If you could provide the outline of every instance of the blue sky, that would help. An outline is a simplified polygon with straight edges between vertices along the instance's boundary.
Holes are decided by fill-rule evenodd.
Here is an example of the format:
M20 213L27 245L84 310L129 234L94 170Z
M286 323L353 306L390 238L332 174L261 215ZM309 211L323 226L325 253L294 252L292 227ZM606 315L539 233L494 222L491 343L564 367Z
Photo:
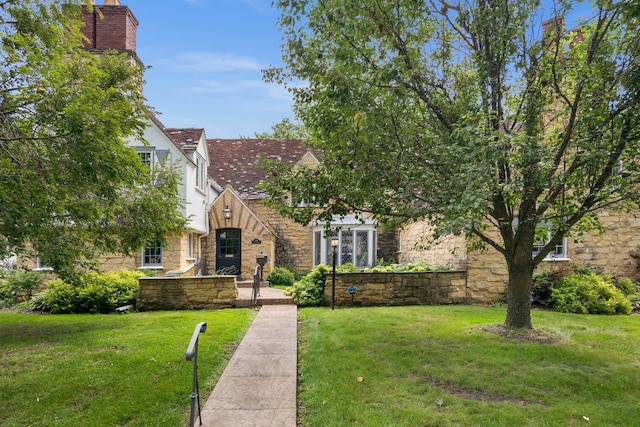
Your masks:
M161 113L158 118L168 127L204 127L208 138L236 138L240 135L253 136L254 132L269 131L272 125L287 117L293 119L291 96L280 86L263 82L261 70L273 65L282 65L280 54L281 35L276 23L278 11L270 6L271 0L121 0L121 4L128 6L139 21L137 36L137 52L144 65L153 67L146 72L144 94L149 104Z
M159 118L168 127L204 127L208 138L236 138L241 135L251 137L256 132L270 131L272 125L287 117L293 119L291 97L282 86L264 83L261 70L273 65L281 66L281 33L275 22L279 15L278 10L271 7L271 0L121 0L122 4L130 8L139 21L137 36L137 52L144 64L153 67L146 72L146 83L144 93L150 105L160 112ZM579 4L578 10L584 15L589 15L589 1Z

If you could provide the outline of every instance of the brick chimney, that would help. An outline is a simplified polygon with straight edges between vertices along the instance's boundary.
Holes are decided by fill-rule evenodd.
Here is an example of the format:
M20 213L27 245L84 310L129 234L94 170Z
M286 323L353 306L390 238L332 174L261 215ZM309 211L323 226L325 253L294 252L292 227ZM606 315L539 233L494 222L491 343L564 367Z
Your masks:
M85 0L91 7L91 11L88 6L83 6L83 15L84 25L82 31L87 40L85 43L85 49L98 52L106 50L116 50L130 54L138 63L141 63L136 53L136 37L138 21L128 7L120 4L120 0L104 0L104 5L95 5L95 0Z

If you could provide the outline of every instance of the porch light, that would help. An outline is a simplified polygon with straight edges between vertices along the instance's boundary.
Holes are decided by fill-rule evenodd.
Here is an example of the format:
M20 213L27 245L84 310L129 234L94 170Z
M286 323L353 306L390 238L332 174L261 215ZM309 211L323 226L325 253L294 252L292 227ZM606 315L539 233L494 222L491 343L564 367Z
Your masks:
M225 222L228 222L230 220L231 216L231 211L228 205L227 204L223 210L223 216L225 220Z

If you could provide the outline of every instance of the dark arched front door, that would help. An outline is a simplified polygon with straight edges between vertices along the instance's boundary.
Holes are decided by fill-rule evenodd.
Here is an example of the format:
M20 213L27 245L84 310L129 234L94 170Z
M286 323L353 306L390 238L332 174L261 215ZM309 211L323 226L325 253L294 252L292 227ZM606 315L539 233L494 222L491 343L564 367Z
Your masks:
M241 230L239 229L226 228L217 230L216 235L216 274L235 275L241 275Z

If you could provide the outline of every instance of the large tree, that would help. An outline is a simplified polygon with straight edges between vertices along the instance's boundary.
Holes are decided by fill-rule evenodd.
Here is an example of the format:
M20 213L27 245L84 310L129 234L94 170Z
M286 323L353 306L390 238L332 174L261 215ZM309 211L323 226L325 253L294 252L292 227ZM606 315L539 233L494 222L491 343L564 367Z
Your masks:
M284 33L283 57L287 68L267 70L265 78L284 83L305 80L309 86L289 85L295 96L295 113L311 134L310 142L325 153L320 168L311 170L274 165L268 188L275 200L290 193L312 203L305 209L279 205L281 210L304 224L315 217L322 220L351 211L372 213L383 222L397 223L425 219L433 224L434 236L463 233L503 255L509 272L506 326L531 328L530 293L534 269L569 232L598 227L598 212L606 208L637 208L639 187L640 67L637 9L632 2L602 1L580 11L590 15L571 30L565 28L562 16L574 17L573 2L551 3L528 0L422 1L410 0L276 0L282 14L279 22ZM542 225L550 227L551 237L539 254L532 256Z
M126 145L126 138L134 136L142 138L146 115L141 89L143 69L116 52L94 55L82 49L80 5L69 1L5 0L0 3L0 252L7 250L25 255L38 255L44 263L64 275L72 274L78 266L105 252L131 253L156 237L183 228L185 221L178 209L181 203L177 193L176 174L169 167L152 173L143 165L135 151Z

